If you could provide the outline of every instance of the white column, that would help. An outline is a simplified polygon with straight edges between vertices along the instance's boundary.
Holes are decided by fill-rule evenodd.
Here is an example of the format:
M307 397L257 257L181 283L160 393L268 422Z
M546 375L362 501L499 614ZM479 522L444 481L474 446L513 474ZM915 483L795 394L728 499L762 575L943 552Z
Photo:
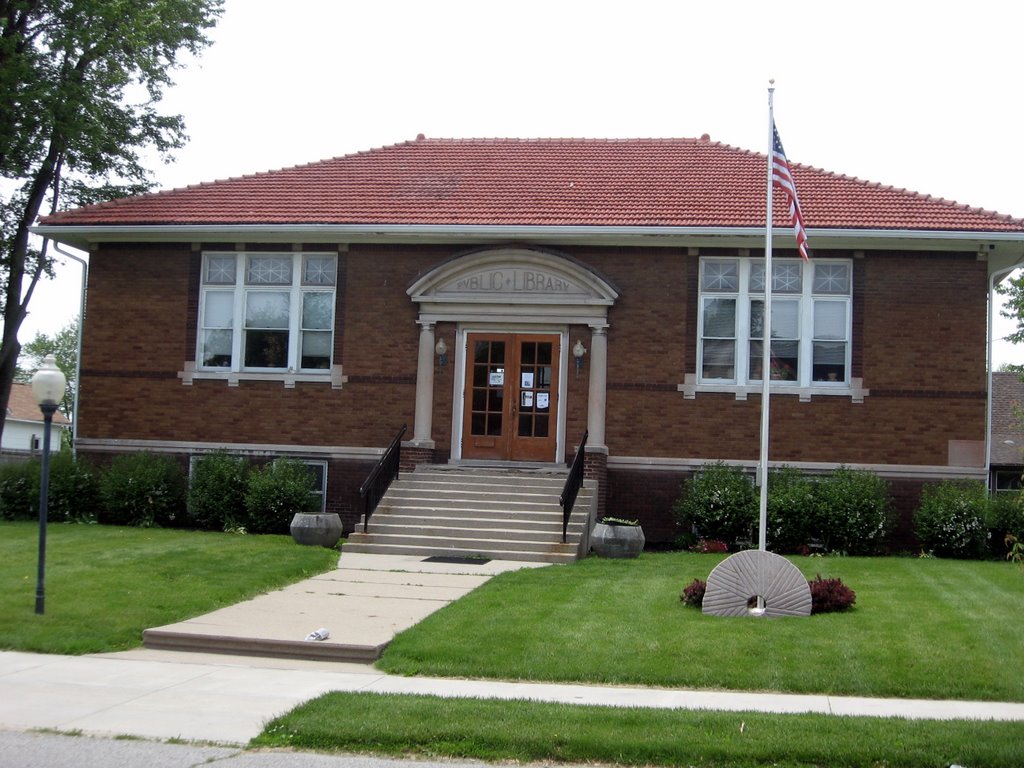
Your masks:
M434 380L434 350L435 344L434 323L420 321L421 326L418 357L413 444L422 447L432 447L432 419Z
M591 326L592 334L591 338L588 413L588 449L605 446L606 405L607 399L607 326Z

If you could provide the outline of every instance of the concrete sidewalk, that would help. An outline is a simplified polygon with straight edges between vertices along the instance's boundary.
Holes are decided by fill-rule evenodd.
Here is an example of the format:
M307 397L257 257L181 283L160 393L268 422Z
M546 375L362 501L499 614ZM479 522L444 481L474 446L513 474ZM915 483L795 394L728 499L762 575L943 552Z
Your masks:
M495 561L446 563L425 561L422 556L344 553L337 569L221 610L170 625L145 630L144 643L146 648L201 652L210 652L335 661L371 662L377 659L394 636L502 572L529 567L544 567L542 563ZM306 635L323 627L331 634L326 641L306 642Z
M1024 720L1024 704L948 701L929 701L826 696L678 690L388 676L367 665L143 650L104 655L73 657L0 652L0 730L54 729L100 736L129 735L159 740L176 739L243 745L259 733L267 720L325 692L340 691L435 695L449 697L514 699L609 706L897 717L917 719L975 719Z
M610 706L946 719L1024 720L1023 704L700 691L387 676L367 664L329 660L346 647L380 649L394 635L502 571L530 566L522 563L428 563L415 556L344 555L344 567L293 586L161 630L184 637L185 647L212 643L213 654L148 648L120 653L75 657L0 652L0 729L77 731L96 736L127 735L156 739L179 739L242 745L258 734L267 720L329 690L527 700ZM313 642L302 639L320 626L330 629L330 640ZM279 653L292 658L223 654L235 648L250 654ZM311 654L317 661L293 658Z

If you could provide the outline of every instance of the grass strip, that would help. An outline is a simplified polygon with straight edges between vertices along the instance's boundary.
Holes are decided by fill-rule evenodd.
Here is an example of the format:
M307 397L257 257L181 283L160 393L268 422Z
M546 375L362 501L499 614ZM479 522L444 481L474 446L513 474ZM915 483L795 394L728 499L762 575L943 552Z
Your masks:
M0 648L43 653L80 654L121 650L140 645L144 629L184 620L255 596L336 567L339 553L328 548L297 546L289 536L257 536L175 530L65 524L48 526L44 616L34 614L37 565L38 524L0 521Z
M426 696L330 692L270 722L250 746L440 758L461 758L494 761L585 763L597 762L626 765L735 767L744 766L792 766L945 768L954 764L981 768L1024 764L1024 722L931 721L813 715L788 715L617 708L516 701L454 699Z
M685 553L645 553L635 560L588 559L569 566L529 569L501 575L396 637L377 666L395 674L574 682L914 698L1024 701L1024 636L1015 620L1024 591L1024 574L1010 563L908 558L791 558L806 576L839 577L858 594L855 607L849 612L770 620L709 617L680 603L680 592L695 578L705 579L722 556Z

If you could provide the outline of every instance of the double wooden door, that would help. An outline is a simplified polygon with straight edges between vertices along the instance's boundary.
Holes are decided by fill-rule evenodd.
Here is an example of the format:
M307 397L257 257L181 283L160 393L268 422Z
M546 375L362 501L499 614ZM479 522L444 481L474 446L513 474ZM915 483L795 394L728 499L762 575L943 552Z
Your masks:
M469 333L467 339L465 406L463 421L462 456L467 459L490 459L520 461L555 461L558 420L558 378L560 355L560 336L547 334L495 334Z

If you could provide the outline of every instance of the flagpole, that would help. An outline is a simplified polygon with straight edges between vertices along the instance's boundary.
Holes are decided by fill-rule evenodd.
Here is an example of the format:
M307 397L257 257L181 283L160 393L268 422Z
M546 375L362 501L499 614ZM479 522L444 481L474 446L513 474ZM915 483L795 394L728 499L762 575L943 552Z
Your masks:
M772 260L774 125L773 108L774 80L770 80L768 91L768 111L769 115L767 165L765 261L764 270L763 334L762 367L761 373L762 383L760 442L760 453L758 469L758 483L760 487L758 547L759 551L766 551L767 510L770 397L771 332L772 284Z

